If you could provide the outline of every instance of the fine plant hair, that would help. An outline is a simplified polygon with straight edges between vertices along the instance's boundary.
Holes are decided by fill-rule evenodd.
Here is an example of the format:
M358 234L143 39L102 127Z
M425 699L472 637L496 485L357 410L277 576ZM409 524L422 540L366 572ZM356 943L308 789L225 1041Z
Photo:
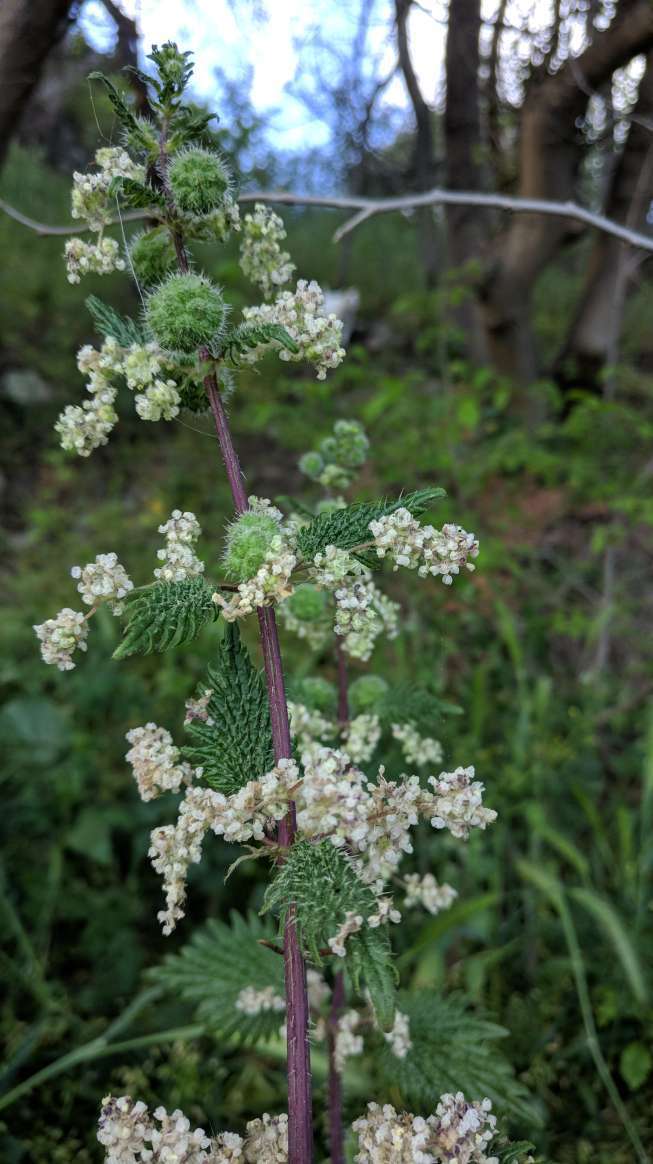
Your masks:
M498 1135L492 1102L528 1120L529 1101L504 1064L496 1070L492 1041L501 1029L468 1014L459 1004L399 993L390 934L405 908L437 913L453 904L457 891L428 874L399 874L401 858L412 852L411 831L420 820L461 840L495 820L472 766L441 770L442 746L429 732L434 712L446 712L429 691L363 673L350 683L349 662L368 663L380 636L397 637L401 612L378 585L382 561L448 587L475 564L477 539L451 520L438 528L419 519L445 500L437 486L361 503L352 498L357 475L369 454L369 438L355 419L341 419L298 463L318 497L285 513L268 499L247 494L224 403L240 368L271 356L312 365L320 380L343 361L342 324L326 311L318 283L299 280L291 291L294 269L281 219L260 203L241 220L236 199L237 178L215 147L207 116L183 101L192 71L190 56L169 42L151 52L152 74L141 77L149 95L149 116L136 116L113 84L99 73L122 129L122 145L98 150L92 171L74 175L72 213L95 235L95 243L72 238L64 249L69 280L117 269L133 274L144 300L141 319L124 318L94 296L87 304L102 343L79 351L78 368L87 378L85 402L66 407L55 426L64 449L85 457L106 442L117 421L118 383L133 391L136 413L147 423L171 421L184 410L212 415L234 507L221 561L206 564L198 554L201 523L182 503L158 529L164 539L152 580L135 585L112 550L71 571L86 612L67 607L35 628L44 661L69 671L86 648L91 619L102 605L123 623L116 659L180 648L209 626L216 643L205 683L185 701L185 745L153 721L127 732L127 755L141 798L150 801L165 792L183 793L176 822L153 829L149 855L164 884L165 906L158 915L166 935L184 918L187 873L210 832L244 847L240 860L257 859L269 865L262 919L233 916L230 925L211 921L153 975L161 986L191 1000L217 1031L256 1044L286 1028L288 1111L250 1121L243 1133L194 1130L181 1111L153 1110L130 1095L103 1099L97 1134L109 1164L146 1160L215 1164L230 1160L310 1164L317 1117L312 1103L309 1038L326 1042L329 1063L327 1124L329 1160L344 1164L347 1139L357 1162L485 1162L527 1159L532 1144L509 1145ZM398 1082L426 1117L370 1101L348 1132L343 1125L343 1064L366 1047L378 1056L378 1078ZM193 243L220 242L239 233L241 269L264 298L235 320L223 290L195 265ZM301 678L287 695L277 622L314 652L332 651L338 682L335 688L319 676ZM117 212L146 211L149 225L121 247L104 233ZM258 621L263 673L241 640L239 627L248 617ZM400 750L408 773L391 780L376 758L382 748Z

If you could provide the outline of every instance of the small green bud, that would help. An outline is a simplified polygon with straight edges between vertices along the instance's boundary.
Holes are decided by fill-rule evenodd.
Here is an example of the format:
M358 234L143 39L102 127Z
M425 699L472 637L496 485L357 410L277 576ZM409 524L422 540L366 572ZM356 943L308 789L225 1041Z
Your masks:
M219 333L224 323L227 309L221 291L206 278L195 273L172 275L149 295L146 301L146 320L154 335L164 349L188 352L208 343Z
M320 711L326 714L334 714L336 707L336 691L334 685L320 677L307 677L297 684L293 691L293 695L301 702L311 709Z
M287 601L287 605L292 614L302 622L316 622L324 615L328 600L326 593L307 583L304 583L296 587L295 591Z
M299 469L307 476L313 480L317 480L324 468L324 462L322 456L317 451L309 451L302 456L298 463Z
M263 563L267 552L274 538L279 535L279 525L273 518L264 514L245 512L228 527L224 560L225 569L229 576L240 582L245 581L253 577Z
M163 100L167 100L182 93L192 73L192 54L188 52L181 52L175 42L167 42L160 46L154 45L151 52L148 56L156 66L160 80L159 97Z
M333 435L324 439L320 444L320 451L325 461L333 461L346 468L356 468L363 464L367 456L369 448L369 441L361 424L354 420L338 420L334 426Z
M175 252L167 230L160 228L152 230L140 232L131 239L129 246L130 259L137 279L143 286L150 287L163 279L173 267L175 262Z
M388 684L380 675L368 674L360 677L351 683L349 690L349 699L351 711L356 715L374 711L385 697L389 689Z
M231 174L227 165L217 153L201 148L194 147L182 151L172 159L169 171L169 181L176 204L182 212L194 215L208 214L220 205L231 184Z

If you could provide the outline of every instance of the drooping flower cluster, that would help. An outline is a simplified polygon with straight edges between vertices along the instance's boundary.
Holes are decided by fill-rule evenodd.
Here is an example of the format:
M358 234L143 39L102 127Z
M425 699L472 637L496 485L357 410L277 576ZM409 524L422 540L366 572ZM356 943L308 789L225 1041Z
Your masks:
M450 908L458 896L457 891L447 883L440 885L432 874L428 873L422 877L416 873L405 875L403 879L406 895L404 901L404 908L410 908L421 906L433 915Z
M164 534L166 539L166 546L157 551L157 558L163 564L154 571L155 577L163 582L177 582L202 574L205 568L204 564L195 554L193 546L202 533L198 520L192 512L175 509L168 521L159 526L159 533Z
M362 1035L356 1033L361 1023L361 1015L355 1010L349 1010L342 1013L338 1018L335 1036L334 1054L336 1070L342 1071L348 1058L362 1054L364 1049L364 1043Z
M252 986L246 986L239 993L235 1002L235 1008L249 1016L254 1016L271 1011L280 1012L285 1010L285 999L277 994L271 985L258 990Z
M431 806L431 826L437 829L447 828L455 838L467 839L471 829L476 827L483 829L497 818L496 812L483 806L482 799L484 788L483 784L474 780L475 770L472 765L466 768L458 767L453 773L442 772L438 777L430 776L428 782L435 788Z
M75 664L71 659L75 650L87 651L88 622L83 614L68 608L63 608L55 617L47 620L42 624L35 624L33 628L40 643L42 660L46 663L57 666L60 671L74 670Z
M315 281L298 280L295 292L283 291L273 303L243 308L243 316L246 322L256 325L275 324L284 327L297 346L297 352L291 352L283 348L279 350L279 357L283 360L296 362L303 361L314 365L317 371L317 379L324 380L328 370L337 367L345 357L345 350L341 346L342 324L333 313L324 316L324 298L322 290ZM246 358L253 363L261 357L262 349L256 348Z
M413 722L400 723L392 723L392 736L400 742L405 760L411 765L422 766L441 763L443 756L443 751L440 742L430 737L422 737L418 732Z
M82 567L77 566L71 567L71 576L79 582L77 588L87 606L93 606L100 602L106 602L113 614L118 615L123 612L124 604L123 599L133 588L133 583L118 560L115 553L97 555L95 561Z
M343 737L343 747L353 762L357 764L369 762L377 746L381 736L381 729L378 715L364 713L353 718L346 727Z
M473 534L467 532L460 526L448 524L437 530L431 525L424 526L403 506L392 513L371 521L369 527L374 539L374 546L379 557L389 556L393 562L395 571L401 566L411 569L416 569L420 576L441 576L444 583L450 585L462 566L474 571L474 564L469 560L478 556L478 543Z
M164 1107L159 1107L151 1114L143 1101L134 1102L130 1096L115 1097L109 1096L103 1100L98 1125L97 1139L105 1150L105 1164L214 1164L286 1164L288 1157L287 1115L273 1117L267 1114L248 1123L244 1139L236 1133L223 1132L210 1138L202 1128L192 1129L188 1118L178 1109L169 1114Z
M180 762L180 751L174 744L170 733L165 729L150 722L143 726L132 729L126 735L127 741L132 745L125 758L132 767L140 796L143 801L150 801L166 791L178 792L183 785L190 785L193 778L193 768L185 762Z
M169 357L153 342L135 343L123 348L113 337L106 337L99 350L85 344L78 352L77 363L80 372L88 377L86 388L91 397L81 405L68 405L60 415L55 425L62 448L87 457L95 449L107 443L109 434L119 419L114 405L117 395L116 378L122 376L130 389L137 390L135 405L138 415L145 420L171 419L178 414L181 399L176 383L170 376L174 369Z
M350 656L365 661L369 659L378 636L384 631L391 640L398 634L398 605L382 594L371 579L370 571L349 552L333 545L329 545L315 556L310 571L311 578L319 588L332 591L336 606L334 632L342 638L343 650Z
M335 956L343 958L346 956L346 940L352 935L360 931L364 924L364 919L362 915L356 914L352 911L347 911L344 919L337 931L336 934L328 938L328 945Z
M278 289L289 281L295 268L288 253L282 250L280 243L287 237L282 218L262 203L256 203L253 212L246 214L242 222L242 236L240 252L240 265L243 272L248 279L260 287L265 298L269 299Z
M410 1035L410 1025L408 1016L399 1010L396 1010L394 1023L392 1029L388 1032L384 1032L384 1038L390 1047L393 1055L401 1059L405 1058L413 1044Z
M177 823L152 830L149 854L154 868L163 878L167 909L158 913L164 934L170 934L184 914L183 908L186 892L186 877L189 866L200 861L203 838L209 830L231 842L262 841L268 828L286 815L293 788L299 779L299 772L294 760L281 760L276 767L258 779L253 780L229 798L209 788L191 786L181 803Z
M94 156L98 171L93 173L74 173L71 201L71 213L73 218L85 221L89 229L98 235L97 243L88 243L78 237L66 241L64 254L66 262L68 282L79 283L82 276L91 273L103 274L125 269L125 261L121 258L119 245L115 240L102 238L103 229L111 221L113 210L109 190L114 179L122 177L142 181L145 176L144 168L133 161L123 149L110 147L98 150Z
M462 1093L442 1095L434 1113L426 1119L407 1113L399 1113L390 1105L368 1104L366 1115L353 1122L353 1129L358 1139L358 1152L354 1158L357 1164L499 1164L497 1157L487 1155L487 1149L496 1132L496 1119L491 1113L492 1102L487 1098L478 1103L468 1103Z

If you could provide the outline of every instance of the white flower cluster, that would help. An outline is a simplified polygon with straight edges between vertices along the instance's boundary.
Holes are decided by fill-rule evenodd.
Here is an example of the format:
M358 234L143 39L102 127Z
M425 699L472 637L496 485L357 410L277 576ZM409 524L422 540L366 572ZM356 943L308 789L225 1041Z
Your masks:
M392 513L372 521L369 526L378 556L382 558L388 555L394 563L395 570L401 566L417 570L420 576L441 576L444 583L450 585L463 566L472 571L475 567L469 559L478 556L478 542L473 534L467 532L460 526L448 524L437 530L431 525L422 526L405 507L401 507Z
M185 762L179 762L180 756L179 750L174 744L170 733L165 729L150 722L143 726L132 729L126 734L127 741L132 745L125 758L132 767L140 796L143 801L150 801L166 791L178 792L183 785L190 785L193 778L193 768Z
M71 214L73 218L84 220L92 231L99 232L107 225L113 215L108 196L109 187L115 178L122 177L143 181L145 177L144 167L133 162L125 150L118 147L100 148L95 155L95 162L99 169L96 173L73 172L73 186L71 198Z
M113 614L118 615L123 612L124 604L123 599L133 588L133 583L118 560L115 553L97 555L95 561L82 567L74 566L71 570L71 576L79 582L77 588L87 606L94 606L101 602L106 602Z
M352 911L348 911L336 934L328 939L328 944L332 952L335 956L344 958L346 955L346 944L347 938L361 930L363 926L364 922L362 915L357 915Z
M246 986L239 993L235 1002L235 1008L248 1016L254 1016L271 1011L276 1012L281 1012L285 1010L285 999L275 992L273 986L268 986L258 990L252 986Z
M370 928L377 928L384 924L391 922L397 925L401 920L401 914L394 906L393 901L391 897L380 897L377 899L376 912L367 918L367 922Z
M105 1164L231 1164L236 1161L242 1164L288 1164L288 1121L286 1115L271 1117L267 1113L247 1124L245 1139L235 1133L223 1132L210 1138L202 1128L192 1129L189 1121L179 1108L169 1115L164 1107L158 1107L151 1115L143 1101L134 1102L130 1096L115 1097L109 1096L103 1100L98 1125L97 1139L105 1150Z
M172 367L155 343L133 344L127 348L121 347L113 337L107 337L98 351L90 345L85 345L78 351L77 364L80 372L88 377L86 388L92 398L81 405L69 405L64 409L55 425L62 448L86 456L106 442L118 419L115 404L117 389L112 380L123 374L130 389L141 389L135 399L136 412L145 420L172 419L179 411L180 397L174 380L160 378L159 373Z
M61 671L74 670L75 664L72 660L72 655L76 649L87 651L88 623L84 614L64 607L55 617L47 620L42 624L35 624L33 628L40 643L41 655L44 662L56 666Z
M319 1011L330 997L331 991L322 974L314 968L307 967L307 989L310 1007L314 1011Z
M293 588L290 582L290 577L297 563L297 558L293 548L286 536L281 530L279 535L273 538L265 555L264 562L252 578L240 583L234 596L228 600L218 593L213 594L213 599L221 608L223 617L228 621L234 621L253 613L256 608L275 604L282 601L292 593Z
M321 552L315 555L310 571L311 580L320 588L333 592L336 605L334 632L343 638L342 646L346 653L352 657L367 661L371 654L378 635L384 632L392 639L398 634L398 605L383 595L371 580L370 571L347 551L330 544Z
M280 244L286 237L286 232L282 218L262 203L256 203L253 212L245 215L242 224L242 237L240 253L240 265L243 272L248 279L260 287L265 298L269 299L278 289L289 281L295 268L288 253L282 250Z
M109 187L115 177L126 177L142 181L145 176L144 168L134 163L123 149L110 147L97 150L95 157L99 172L87 174L77 172L73 173L73 185L71 201L72 218L84 220L91 231L98 233L97 243L88 243L76 237L66 241L64 253L68 281L74 284L79 283L81 276L91 273L105 274L115 270L125 270L125 262L120 256L119 244L115 240L102 238L103 228L111 221L112 209L109 197Z
M394 1056L401 1059L405 1058L412 1045L412 1041L410 1037L410 1028L409 1019L407 1015L397 1010L395 1013L395 1020L392 1029L388 1032L384 1032L384 1039L389 1045Z
M285 361L305 361L315 366L318 380L325 379L328 370L337 367L345 357L345 350L340 346L343 324L333 313L326 316L322 313L324 306L323 292L317 283L299 280L295 292L286 291L281 293L273 303L244 308L243 315L246 322L256 325L275 324L284 327L297 346L299 351L293 353L281 348L278 356ZM265 348L255 348L247 358L254 363Z
M404 757L409 764L419 766L441 763L443 756L443 750L440 742L432 738L421 736L412 722L402 724L392 723L392 736L400 742Z
M247 1164L287 1164L288 1158L288 1119L287 1114L273 1117L265 1113L262 1118L250 1121L247 1125L247 1134L244 1147L244 1158Z
M432 803L431 826L437 829L447 828L454 837L467 839L472 828L476 827L483 829L497 818L497 813L493 810L485 808L482 803L484 788L483 784L474 780L475 770L472 765L466 768L458 767L451 773L443 772L437 777L430 777L428 782L432 785L435 791Z
M355 1033L361 1022L361 1015L353 1009L342 1013L338 1018L335 1036L334 1055L336 1069L342 1073L347 1059L362 1054L364 1047L363 1036Z
M404 904L405 908L412 908L420 905L433 915L450 908L458 896L457 891L451 886L445 883L440 885L432 874L428 873L422 877L415 873L404 876L405 895Z
M170 934L184 914L182 907L185 900L187 871L190 865L199 862L204 835L210 830L230 842L262 841L270 825L286 816L293 789L299 779L299 771L295 761L283 758L274 769L257 779L251 781L236 793L228 797L209 788L190 787L181 803L176 824L153 829L149 853L154 869L163 877L167 908L157 915L165 934Z
M165 534L166 546L157 551L157 557L163 564L153 572L155 577L164 582L176 582L202 574L204 570L204 563L198 559L192 547L201 534L201 528L193 512L185 512L175 509L166 523L159 526L159 533Z
M64 256L68 282L72 284L78 284L83 276L93 273L98 274L108 274L114 271L123 271L126 265L125 260L121 257L119 243L113 239L100 237L96 243L87 242L78 237L74 237L67 241L64 248Z
M399 1113L390 1105L369 1104L365 1116L353 1122L353 1130L358 1138L358 1152L354 1158L357 1164L499 1164L497 1157L487 1155L486 1150L496 1133L496 1119L491 1113L491 1101L487 1098L478 1103L468 1104L463 1094L459 1091L456 1095L446 1094L441 1097L434 1114L425 1119L408 1113Z
M343 740L343 747L353 762L357 764L368 762L371 758L378 744L381 734L379 716L372 714L360 714L351 720L344 731Z
M75 452L80 456L87 457L97 448L107 443L110 434L118 420L118 415L114 406L117 393L115 387L108 383L95 386L88 383L87 388L91 394L91 399L86 401L81 405L69 405L65 407L54 426L59 436L61 447L66 451Z
M207 688L202 695L195 698L190 698L185 701L185 712L184 725L192 723L195 719L210 725L214 723L213 717L209 714L208 707L210 701L213 694L213 689Z
M135 405L136 411L140 418L146 421L156 422L162 419L171 420L179 414L181 401L181 397L174 381L157 379L142 393L137 394L135 398Z
M307 707L303 704L288 700L288 710L290 722L291 734L297 742L303 763L312 755L315 747L336 734L336 726L318 711Z

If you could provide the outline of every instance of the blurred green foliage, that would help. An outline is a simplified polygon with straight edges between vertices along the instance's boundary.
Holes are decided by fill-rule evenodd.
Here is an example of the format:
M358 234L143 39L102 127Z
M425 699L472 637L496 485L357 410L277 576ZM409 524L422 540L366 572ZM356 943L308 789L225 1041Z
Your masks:
M621 366L610 371L617 391L607 400L583 394L565 414L554 384L544 382L519 395L487 369L466 366L444 315L451 288L422 292L415 228L406 218L387 216L366 224L352 238L345 277L361 290L360 330L342 367L323 384L290 373L272 359L258 375L243 371L229 409L252 493L268 497L301 496L307 487L296 461L344 416L363 421L373 444L363 488L369 498L437 484L448 490L437 515L475 530L483 547L476 574L450 589L389 575L386 588L405 610L405 634L376 653L372 668L393 683L417 678L463 712L440 719L446 766L474 763L500 820L466 845L424 830L408 868L434 872L459 890L457 905L434 919L410 912L396 942L404 990L460 993L470 1008L511 1030L502 1048L544 1115L539 1129L513 1121L511 1131L535 1139L545 1159L562 1164L629 1164L633 1157L618 1110L606 1091L601 1062L643 1143L653 1141L650 983L653 753L650 658L651 465L650 290L644 284L628 309ZM62 406L83 396L74 353L93 333L82 300L98 292L118 310L138 315L139 304L122 277L66 284L58 238L42 238L0 217L4 503L0 645L2 780L2 973L7 983L0 1012L6 1055L1 1087L7 1090L102 1034L136 997L139 1005L119 1032L120 1054L87 1055L0 1111L1 1156L12 1164L83 1164L98 1158L93 1131L99 1098L110 1090L181 1108L199 1124L235 1129L255 1114L284 1107L284 1081L280 1047L238 1049L197 1032L189 1004L147 991L143 973L185 942L207 916L226 918L231 906L261 908L265 877L257 862L244 863L223 883L236 851L214 840L191 875L188 916L178 935L164 940L155 921L161 889L146 857L150 828L173 817L173 800L141 804L124 761L126 730L153 718L182 738L183 705L213 659L214 629L172 654L114 661L119 629L109 615L97 619L87 655L72 674L59 675L41 664L31 626L75 600L68 567L113 549L139 582L152 576L161 523L175 506L195 511L205 531L200 551L208 564L219 561L230 508L214 434L206 418L185 414L172 424L144 425L131 415L127 398L112 442L87 461L70 461L57 449L51 424ZM67 221L68 181L36 157L15 148L1 179L0 196L44 221ZM338 218L330 213L292 211L285 216L298 272L333 286L342 271L342 253L329 242ZM539 340L555 349L582 263L582 248L543 278L538 295ZM314 664L300 641L283 642L290 676L336 676L328 653ZM206 253L211 273L246 295L233 251ZM388 1079L373 1076L376 1098L393 1097ZM363 1100L354 1093L348 1115L357 1115Z

